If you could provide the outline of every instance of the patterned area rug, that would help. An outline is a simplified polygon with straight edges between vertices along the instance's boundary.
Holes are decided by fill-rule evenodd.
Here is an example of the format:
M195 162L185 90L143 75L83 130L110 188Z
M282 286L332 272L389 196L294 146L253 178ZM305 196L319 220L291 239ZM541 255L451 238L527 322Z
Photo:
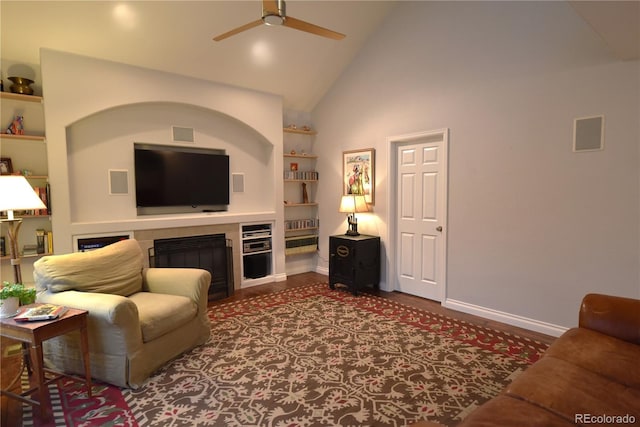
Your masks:
M180 357L156 373L139 390L121 390L106 385L94 399L87 399L80 386L72 382L59 384L64 425L79 426L109 425L148 426L402 426L423 419L454 425L481 404L494 396L547 349L544 344L483 328L365 294L355 297L345 291L330 291L327 284L316 284L214 307L209 310L212 326L212 336L208 343Z

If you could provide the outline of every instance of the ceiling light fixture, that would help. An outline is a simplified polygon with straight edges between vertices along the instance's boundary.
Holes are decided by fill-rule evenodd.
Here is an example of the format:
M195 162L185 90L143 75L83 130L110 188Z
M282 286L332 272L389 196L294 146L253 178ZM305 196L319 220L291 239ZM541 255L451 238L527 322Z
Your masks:
M269 10L263 4L263 13L262 20L266 25L275 26L283 25L285 21L286 17L286 6L283 0L277 0L276 4L277 10Z

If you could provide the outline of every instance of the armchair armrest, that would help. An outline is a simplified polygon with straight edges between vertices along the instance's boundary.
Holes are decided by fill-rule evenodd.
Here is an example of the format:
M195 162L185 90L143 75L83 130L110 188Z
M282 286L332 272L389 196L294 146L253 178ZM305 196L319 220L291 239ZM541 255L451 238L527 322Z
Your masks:
M37 294L37 302L56 304L72 308L88 310L88 323L91 351L96 353L117 354L127 354L135 352L142 344L142 338L137 308L134 303L125 297L111 294L68 291L53 293L47 291Z
M579 316L579 326L585 328L593 330L636 344L640 344L640 300L599 294L588 294L583 299Z
M150 292L184 296L189 298L198 305L200 311L206 311L208 299L208 289L211 282L211 275L207 270L191 268L148 268L143 270L143 290Z

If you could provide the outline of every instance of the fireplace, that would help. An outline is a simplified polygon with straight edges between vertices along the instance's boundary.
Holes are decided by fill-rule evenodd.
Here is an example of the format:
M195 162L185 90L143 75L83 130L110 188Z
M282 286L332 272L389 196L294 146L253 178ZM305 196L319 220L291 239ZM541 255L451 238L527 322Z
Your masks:
M154 240L154 247L149 249L149 265L155 267L190 268L200 268L209 271L212 277L208 293L208 300L220 299L231 295L234 289L233 276L233 261L231 240L225 238L225 234L213 234L187 237L160 239Z

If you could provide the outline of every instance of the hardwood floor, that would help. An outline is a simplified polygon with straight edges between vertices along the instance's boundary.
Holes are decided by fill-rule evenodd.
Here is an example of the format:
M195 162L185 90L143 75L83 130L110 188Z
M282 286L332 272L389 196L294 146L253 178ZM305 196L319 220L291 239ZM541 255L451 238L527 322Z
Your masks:
M362 292L372 294L395 301L401 304L462 320L476 325L509 333L540 342L550 344L554 341L555 337L520 328L469 314L448 309L441 306L439 302L429 300L398 292L388 292L368 289ZM320 282L328 282L328 276L312 272L288 276L286 281L278 282L236 290L233 296L225 299L210 302L209 307L233 301L237 301L289 288Z
M362 293L370 293L412 307L444 315L484 327L490 328L549 344L556 339L553 337L464 313L444 308L437 302L397 292L387 292L375 290L366 290ZM238 301L290 288L298 287L320 282L328 283L328 276L311 272L289 276L286 281L272 283L236 290L233 296L220 300L209 302L210 307L234 301ZM22 426L19 417L21 413L20 403L12 399L2 398L2 419L1 426L12 427ZM3 371L10 368L11 363L19 363L19 359L10 360L4 359L2 363Z

